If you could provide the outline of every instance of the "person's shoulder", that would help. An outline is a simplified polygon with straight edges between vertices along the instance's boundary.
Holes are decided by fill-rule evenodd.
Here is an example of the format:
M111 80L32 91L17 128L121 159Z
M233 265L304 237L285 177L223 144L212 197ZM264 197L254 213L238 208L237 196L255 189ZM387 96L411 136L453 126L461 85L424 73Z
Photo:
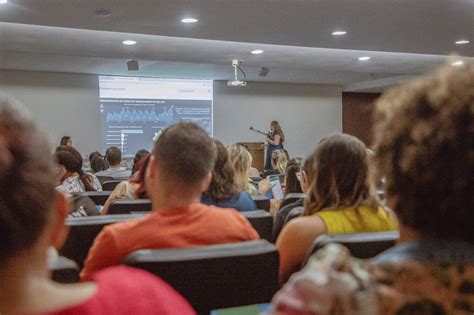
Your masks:
M291 235L297 238L307 234L324 234L326 231L326 227L324 221L318 216L314 215L312 216L306 216L298 217L288 222L285 226L282 233L286 234Z
M106 233L111 234L115 236L127 235L127 233L137 228L141 225L148 221L148 220L150 216L145 216L147 217L141 218L133 219L122 222L113 223L108 225L103 228L101 233L105 234Z
M92 278L98 285L100 292L98 299L107 304L114 301L122 314L135 313L139 313L143 314L148 313L185 314L195 314L192 308L184 298L168 284L156 276L146 271L124 266L116 266L105 269L94 274Z

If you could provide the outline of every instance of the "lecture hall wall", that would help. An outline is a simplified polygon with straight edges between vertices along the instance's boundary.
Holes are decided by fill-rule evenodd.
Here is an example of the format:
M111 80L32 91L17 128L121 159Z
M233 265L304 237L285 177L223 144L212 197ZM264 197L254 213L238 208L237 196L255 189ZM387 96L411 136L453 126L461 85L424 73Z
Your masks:
M327 85L268 83L249 82L246 88L228 88L225 81L214 81L214 136L226 144L242 141L264 141L264 137L250 131L250 126L263 130L267 129L270 121L274 119L280 122L286 134L286 147L292 156L307 156L323 136L342 131L342 92L340 87ZM97 75L27 71L0 70L0 90L26 104L41 127L48 135L53 147L62 135L70 135L79 151L84 155L100 149L100 123L98 81Z

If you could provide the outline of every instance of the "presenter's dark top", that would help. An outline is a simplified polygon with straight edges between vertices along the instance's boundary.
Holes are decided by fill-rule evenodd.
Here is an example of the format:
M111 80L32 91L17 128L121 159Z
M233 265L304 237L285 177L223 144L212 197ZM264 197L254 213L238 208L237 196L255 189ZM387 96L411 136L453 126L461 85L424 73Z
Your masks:
M281 139L281 134L280 136L280 140L279 144L276 145L272 144L269 141L268 144L269 148L273 149L272 151L278 150L282 150L283 148L283 141ZM276 135L279 135L279 133L273 132L269 132L269 136L274 139Z

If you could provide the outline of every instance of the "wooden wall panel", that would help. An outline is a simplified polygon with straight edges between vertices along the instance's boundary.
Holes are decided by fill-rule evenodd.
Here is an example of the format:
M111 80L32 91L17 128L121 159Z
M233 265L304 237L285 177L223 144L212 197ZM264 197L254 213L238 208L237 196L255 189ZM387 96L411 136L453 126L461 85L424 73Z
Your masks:
M374 101L381 95L377 93L362 93L344 92L342 95L343 132L355 136L364 142L368 146L370 146L372 141L371 131L372 127L372 116L374 105Z

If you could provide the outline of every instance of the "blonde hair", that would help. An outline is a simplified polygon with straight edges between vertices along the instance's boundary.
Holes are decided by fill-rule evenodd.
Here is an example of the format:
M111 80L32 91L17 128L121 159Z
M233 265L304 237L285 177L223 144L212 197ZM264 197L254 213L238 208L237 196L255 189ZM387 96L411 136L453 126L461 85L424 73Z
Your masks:
M288 160L286 152L283 150L279 150L272 152L272 164L275 164L274 168L281 174L285 174L287 165L288 165Z
M229 159L232 167L234 171L235 181L236 186L239 191L245 191L249 192L251 189L249 181L249 173L252 161L252 157L248 150L243 146L239 144L234 144L227 147L227 151L229 155Z
M333 210L344 207L348 207L357 208L363 203L372 208L376 209L381 206L380 202L370 181L369 176L369 160L365 146L360 140L352 136L344 134L339 134L328 138L320 144L310 156L310 165L311 171L308 175L308 179L310 184L307 194L305 205L304 215L311 215L323 209L329 209Z

